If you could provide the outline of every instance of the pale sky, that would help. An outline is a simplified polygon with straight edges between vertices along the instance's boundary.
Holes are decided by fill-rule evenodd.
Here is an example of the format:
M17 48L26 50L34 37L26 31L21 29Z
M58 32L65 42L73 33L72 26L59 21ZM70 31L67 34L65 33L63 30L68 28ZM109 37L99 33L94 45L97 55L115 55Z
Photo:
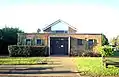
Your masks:
M36 32L38 27L39 28L42 29L53 22L59 19L63 20L64 21L77 28L78 29L78 33L102 33L106 35L109 39L117 35L119 35L119 0L0 0L0 28L1 28L5 27L5 23L8 27L18 27L26 32Z

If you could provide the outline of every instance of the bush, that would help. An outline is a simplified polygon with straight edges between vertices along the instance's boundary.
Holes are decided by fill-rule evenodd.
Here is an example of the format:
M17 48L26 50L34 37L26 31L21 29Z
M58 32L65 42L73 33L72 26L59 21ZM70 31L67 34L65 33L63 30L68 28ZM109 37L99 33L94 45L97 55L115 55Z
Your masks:
M114 55L114 47L110 46L100 46L102 47L98 47L98 50L102 56L106 56L105 57Z
M9 52L9 56L14 57L27 57L40 56L47 56L48 54L46 50L46 47L45 46L39 47L40 46L36 47L34 46L20 45L10 45L8 48Z
M31 46L31 55L29 56L48 56L49 53L47 51L47 47L41 46L43 47L35 46Z
M101 54L93 51L85 50L71 50L70 56L74 56L87 57L101 57Z
M85 51L87 52L83 52L82 55L84 57L100 57L102 55L98 53L93 51Z

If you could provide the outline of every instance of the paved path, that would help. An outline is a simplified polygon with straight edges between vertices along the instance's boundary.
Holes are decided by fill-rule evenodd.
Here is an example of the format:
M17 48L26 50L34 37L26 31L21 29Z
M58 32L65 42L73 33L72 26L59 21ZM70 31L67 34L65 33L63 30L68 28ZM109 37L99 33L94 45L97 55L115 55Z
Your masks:
M21 76L25 77L29 76L34 77L34 76L38 77L36 76L43 77L79 77L79 75L77 71L77 69L75 65L74 58L70 57L47 57L51 59L52 60L48 63L50 64L44 65L0 65L0 77L4 76L3 77L9 76L16 77L16 76L19 77L23 77Z

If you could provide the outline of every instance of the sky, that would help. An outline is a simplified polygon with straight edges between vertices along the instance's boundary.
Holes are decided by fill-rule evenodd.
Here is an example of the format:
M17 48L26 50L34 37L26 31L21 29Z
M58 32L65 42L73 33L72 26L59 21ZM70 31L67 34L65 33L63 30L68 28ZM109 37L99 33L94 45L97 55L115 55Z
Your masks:
M119 0L0 0L0 28L2 28L6 26L11 27L17 27L22 30L28 33L35 32L36 32L38 28L42 29L55 21L59 19L63 20L64 21L77 28L79 34L80 33L102 33L106 35L108 39L110 39L118 35L119 35Z

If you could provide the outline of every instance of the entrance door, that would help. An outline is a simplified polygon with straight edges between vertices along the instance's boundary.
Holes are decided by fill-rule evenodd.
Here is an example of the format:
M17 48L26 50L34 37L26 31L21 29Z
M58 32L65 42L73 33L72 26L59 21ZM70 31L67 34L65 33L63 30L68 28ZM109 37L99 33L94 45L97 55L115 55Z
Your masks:
M68 55L68 37L51 37L50 40L50 54L53 55Z

